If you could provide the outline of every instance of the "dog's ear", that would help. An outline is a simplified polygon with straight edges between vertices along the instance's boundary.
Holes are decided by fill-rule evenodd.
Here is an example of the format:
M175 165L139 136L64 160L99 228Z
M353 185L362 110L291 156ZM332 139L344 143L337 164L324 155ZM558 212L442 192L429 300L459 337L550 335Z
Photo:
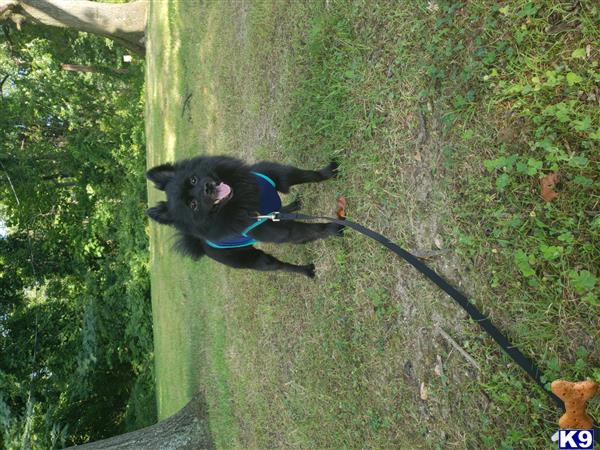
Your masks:
M150 208L146 211L146 215L152 219L162 224L169 225L173 224L173 220L168 210L167 203L161 200L155 207Z
M164 190L168 182L173 179L175 170L173 164L167 163L157 166L156 166L146 172L146 177L154 183L157 189Z

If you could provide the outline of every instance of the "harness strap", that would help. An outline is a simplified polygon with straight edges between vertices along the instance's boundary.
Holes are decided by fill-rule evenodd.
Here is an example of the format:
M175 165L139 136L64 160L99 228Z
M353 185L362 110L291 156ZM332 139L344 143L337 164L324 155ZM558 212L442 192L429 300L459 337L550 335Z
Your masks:
M423 274L455 300L481 327L502 349L506 353L537 383L558 407L564 410L564 404L562 400L546 387L545 383L541 379L541 370L517 348L507 338L491 321L488 317L479 311L475 305L470 302L466 296L415 256L400 247L384 236L361 225L346 219L341 220L327 217L315 216L293 213L275 213L268 218L275 220L324 220L349 227L380 243L410 264ZM593 428L598 431L598 426Z
M259 172L252 171L251 173L257 178L257 183L259 190L259 198L260 202L259 209L260 213L272 213L281 208L281 200L276 189L276 183L268 176ZM255 245L258 241L247 234L257 227L261 225L271 217L269 216L260 216L256 217L257 221L251 224L247 227L237 236L232 237L227 240L215 242L209 240L205 240L206 244L217 249L231 249L242 248Z

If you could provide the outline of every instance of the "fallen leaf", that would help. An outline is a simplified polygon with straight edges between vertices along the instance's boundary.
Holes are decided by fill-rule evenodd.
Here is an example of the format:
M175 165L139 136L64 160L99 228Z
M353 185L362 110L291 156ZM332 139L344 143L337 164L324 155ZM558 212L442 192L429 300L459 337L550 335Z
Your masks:
M336 214L339 220L340 219L345 219L346 217L346 212L345 210L347 206L347 203L344 197L340 196L337 200L337 207Z
M436 1L432 0L430 0L428 3L427 9L432 12L436 12L439 10L439 6Z
M557 175L554 171L549 174L541 179L541 195L543 199L547 202L553 201L552 200L559 195L554 190L557 180Z
M427 400L428 398L428 391L426 386L424 382L421 382L420 389L420 398L423 400Z
M437 362L434 367L434 373L438 376L443 376L443 370L442 361L440 355L438 355L436 356Z

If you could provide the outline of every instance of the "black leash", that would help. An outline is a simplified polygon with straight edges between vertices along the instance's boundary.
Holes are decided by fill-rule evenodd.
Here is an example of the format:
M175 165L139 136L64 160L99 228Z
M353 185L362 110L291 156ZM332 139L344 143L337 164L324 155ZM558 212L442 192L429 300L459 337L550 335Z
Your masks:
M384 236L350 220L291 213L273 213L266 216L260 216L274 221L301 220L313 221L318 220L324 220L351 228L380 243L413 266L449 295L468 313L471 318L477 322L486 333L492 337L495 341L546 393L558 407L564 410L564 402L544 385L541 379L541 373L538 367L517 348L507 338L493 323L470 302L467 297L415 256L401 248Z

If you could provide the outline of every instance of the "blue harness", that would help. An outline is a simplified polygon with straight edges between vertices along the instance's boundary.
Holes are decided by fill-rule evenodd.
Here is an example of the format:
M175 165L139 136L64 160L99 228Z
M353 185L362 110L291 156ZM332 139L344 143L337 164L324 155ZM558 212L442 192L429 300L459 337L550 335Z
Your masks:
M260 215L267 215L280 210L282 203L277 191L275 182L271 178L261 173L251 172L256 178L259 190L260 205L259 210ZM261 218L242 231L240 235L224 241L215 242L207 240L205 242L211 247L219 249L226 249L246 247L254 244L258 241L246 235L250 231L264 223L269 218Z

